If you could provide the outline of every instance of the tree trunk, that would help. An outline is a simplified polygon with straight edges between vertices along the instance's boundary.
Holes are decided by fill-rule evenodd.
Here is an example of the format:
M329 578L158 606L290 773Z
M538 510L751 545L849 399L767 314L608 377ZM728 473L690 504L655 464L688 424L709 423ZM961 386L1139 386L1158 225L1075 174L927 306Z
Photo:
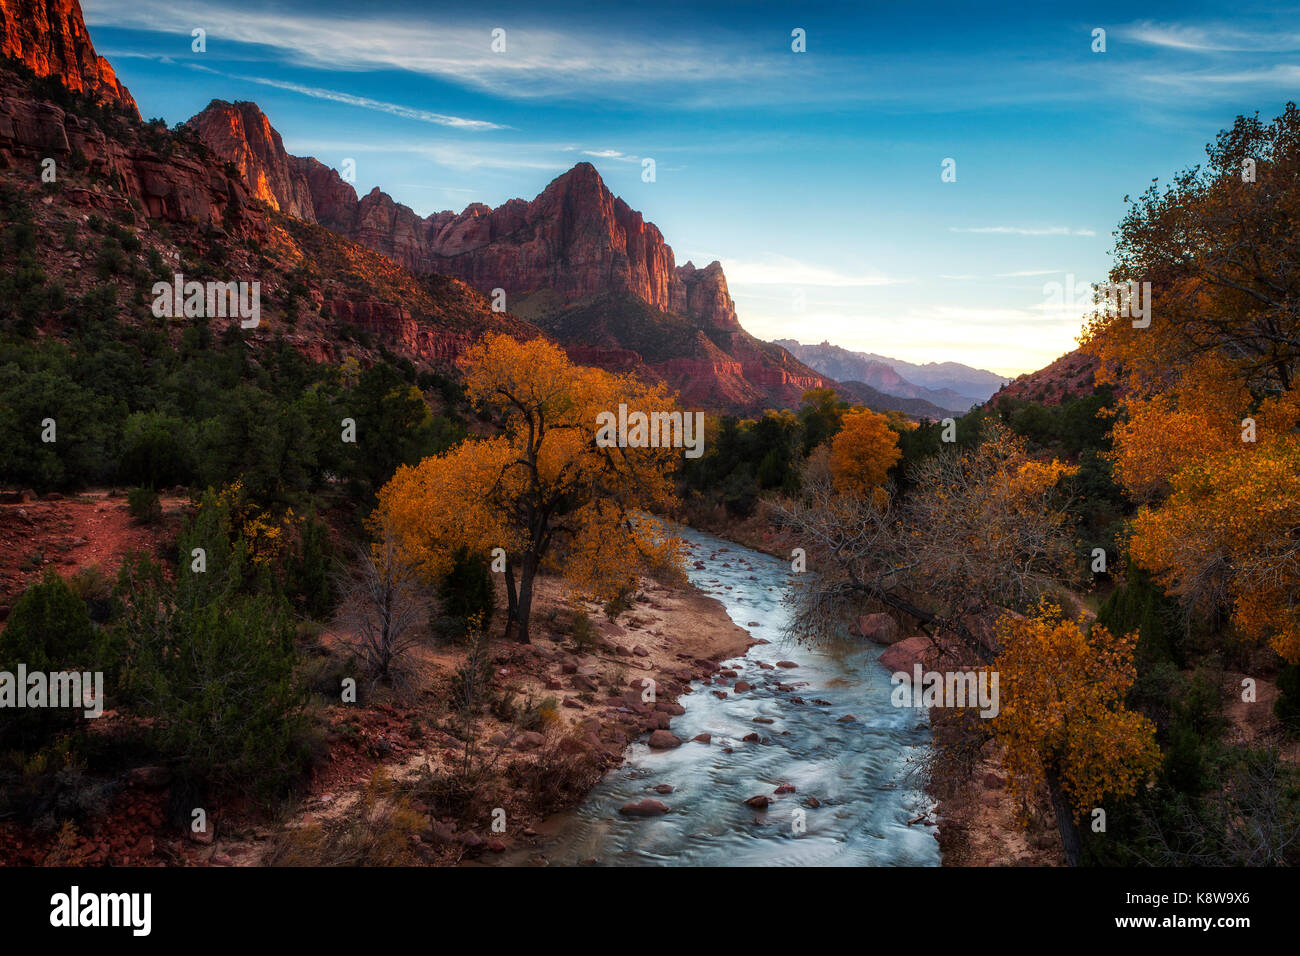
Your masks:
M521 643L530 643L529 630L534 579L538 564L536 557L527 553L523 556L522 563L515 624L515 639Z
M507 598L507 618L504 632L508 635L518 619L518 603L514 573L514 569L509 559L507 558L505 570L505 578Z
M1074 820L1072 809L1062 788L1058 777L1054 771L1048 771L1046 777L1056 821L1067 863L1070 867L1078 867L1081 861L1081 841L1079 832Z

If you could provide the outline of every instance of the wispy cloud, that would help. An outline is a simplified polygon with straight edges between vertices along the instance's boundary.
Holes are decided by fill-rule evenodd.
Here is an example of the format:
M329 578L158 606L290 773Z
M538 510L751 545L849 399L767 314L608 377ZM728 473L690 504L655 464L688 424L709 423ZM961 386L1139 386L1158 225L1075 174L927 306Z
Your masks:
M570 160L546 158L553 148L546 144L505 144L495 147L461 145L455 143L362 139L352 140L336 138L332 139L298 139L287 145L293 153L315 155L358 155L372 153L417 155L439 165L462 170L478 169L563 171L573 165Z
M521 99L578 94L643 98L648 90L680 84L696 89L720 82L738 86L793 66L786 60L742 52L712 40L675 36L657 39L606 32L573 24L560 28L535 26L514 16L506 18L505 52L493 52L491 30L498 25L478 17L441 14L438 19L343 15L319 9L297 11L215 3L204 0L141 0L128 6L107 0L85 0L83 6L88 24L187 36L196 25L208 29L208 51L215 52L228 43L251 44L273 48L286 63L331 71L402 70Z
M1005 226L988 226L986 227L950 227L949 231L955 233L996 234L1001 234L1027 236L1073 236L1092 237L1096 235L1095 231L1090 229L1072 229L1068 227L1059 226L1038 228Z
M1293 87L1300 82L1300 65L1290 64L1277 64L1254 69L1227 71L1203 70L1145 74L1142 78L1148 82L1175 89L1181 94L1192 93L1200 95L1216 92L1217 87L1223 92L1235 94L1244 86L1279 87Z
M1151 21L1140 21L1117 30L1122 38L1146 45L1180 51L1204 53L1235 52L1289 52L1300 51L1300 33L1283 31L1247 31L1233 26L1219 25L1205 26L1181 24L1164 24Z
M309 97L341 103L400 117L452 128L475 131L500 130L508 127L486 121L470 119L424 110L327 89L261 77L237 75L233 78L298 93Z
M584 155L600 159L606 159L624 162L630 162L634 163L640 161L640 157L612 149L603 149L595 150L586 149L579 151Z

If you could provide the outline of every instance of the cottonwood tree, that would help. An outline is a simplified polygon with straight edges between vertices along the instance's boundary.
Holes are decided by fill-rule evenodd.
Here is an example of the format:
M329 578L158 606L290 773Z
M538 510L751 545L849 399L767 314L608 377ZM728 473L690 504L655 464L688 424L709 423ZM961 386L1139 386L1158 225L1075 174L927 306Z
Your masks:
M774 514L807 553L810 567L818 568L817 577L799 583L791 629L796 638L816 640L835 632L867 602L875 602L915 618L932 638L945 634L987 658L989 643L976 632L991 610L1031 608L1045 591L1074 576L1071 533L1058 482L1073 469L1058 462L1040 463L1029 458L1024 442L998 422L988 422L983 442L971 451L947 451L923 460L910 471L916 488L905 498L837 494L832 480L813 478L801 498L776 504Z
M445 453L399 469L379 495L378 519L394 531L400 552L432 582L445 574L459 547L486 561L502 548L508 609L507 632L527 643L536 575L545 567L562 573L577 596L608 601L635 585L640 569L680 574L680 546L649 513L666 511L674 501L671 479L682 449L669 447L601 447L596 444L598 414L617 411L620 402L643 413L676 411L674 400L664 387L572 364L560 349L540 339L520 343L507 336L490 336L466 354L467 395L483 409L495 429L491 437L464 441Z
M1002 617L997 626L999 653L989 670L999 676L1001 707L991 722L992 735L1003 745L1003 763L1011 790L1027 794L1046 784L1068 864L1079 865L1082 850L1077 821L1109 796L1129 797L1152 776L1161 759L1152 721L1126 707L1123 700L1137 677L1133 658L1138 634L1112 635L1104 626L1066 619L1059 607L1044 601L1033 618Z
M1184 171L1166 190L1149 189L1132 207L1120 226L1113 280L1152 282L1151 325L1138 329L1124 316L1094 314L1085 332L1084 347L1100 359L1099 381L1117 382L1125 389L1114 431L1115 477L1142 506L1134 521L1130 555L1193 615L1228 614L1239 633L1271 644L1287 661L1300 662L1300 393L1296 380L1300 357L1300 111L1292 103L1272 124L1242 116L1210 146L1208 167ZM1255 179L1241 175L1246 159L1255 160Z
M830 467L835 490L841 494L868 495L885 485L889 470L902 458L898 445L898 434L891 428L887 417L865 409L856 409L843 414L840 431L832 439L831 446Z

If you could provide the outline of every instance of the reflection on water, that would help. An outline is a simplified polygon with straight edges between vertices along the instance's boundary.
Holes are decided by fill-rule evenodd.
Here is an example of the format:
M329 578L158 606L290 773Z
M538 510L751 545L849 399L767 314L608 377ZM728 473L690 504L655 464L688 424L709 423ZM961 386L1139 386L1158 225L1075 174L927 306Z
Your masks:
M628 747L626 765L609 773L578 808L548 822L546 837L522 859L511 854L503 862L595 863L615 865L938 865L940 855L932 827L907 822L933 807L910 772L929 744L924 712L891 707L889 674L875 662L881 648L850 639L830 648L809 648L782 641L781 628L788 612L780 602L791 576L787 563L692 529L680 529L702 569L691 568L692 582L724 603L733 621L769 642L726 664L754 689L739 695L730 692L720 700L701 684L679 699L686 714L673 718L671 730L686 743L671 751L652 751L642 742ZM621 805L649 797L669 805L668 814L644 819L619 815ZM764 812L743 804L755 795L769 795L774 803ZM796 808L804 811L805 832L795 833ZM780 784L794 784L795 794L773 795ZM713 735L710 745L690 741L700 732ZM794 661L798 668L763 668L779 661ZM666 796L651 789L662 783L676 788ZM741 742L741 738L757 731L763 742ZM804 806L814 796L821 807Z

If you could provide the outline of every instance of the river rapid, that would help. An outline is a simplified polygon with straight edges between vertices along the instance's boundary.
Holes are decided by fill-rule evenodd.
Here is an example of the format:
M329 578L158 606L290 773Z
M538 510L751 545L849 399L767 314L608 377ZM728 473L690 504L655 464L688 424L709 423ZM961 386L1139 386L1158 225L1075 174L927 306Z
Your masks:
M671 730L685 742L673 750L653 751L642 741L628 746L625 765L609 772L578 807L548 820L525 859L508 853L501 863L697 866L742 865L927 866L941 863L934 826L908 822L934 809L915 769L928 750L929 732L925 711L891 706L889 674L876 662L883 648L849 637L833 647L804 647L781 637L789 612L783 601L793 576L786 562L693 529L678 528L691 551L688 561L692 583L724 604L732 620L765 642L723 665L739 676L703 684L678 699L686 713L673 718ZM653 817L621 816L620 806L649 797L669 806L669 813ZM744 801L761 794L774 801L766 810L751 809ZM754 687L739 695L731 689L737 679ZM713 735L710 745L690 740L701 732ZM795 793L774 794L782 783L795 786ZM675 789L665 796L652 789L664 783ZM742 742L743 736L757 732L762 742ZM777 661L795 662L796 668L776 668ZM710 691L727 690L725 700ZM812 796L821 806L805 805Z

